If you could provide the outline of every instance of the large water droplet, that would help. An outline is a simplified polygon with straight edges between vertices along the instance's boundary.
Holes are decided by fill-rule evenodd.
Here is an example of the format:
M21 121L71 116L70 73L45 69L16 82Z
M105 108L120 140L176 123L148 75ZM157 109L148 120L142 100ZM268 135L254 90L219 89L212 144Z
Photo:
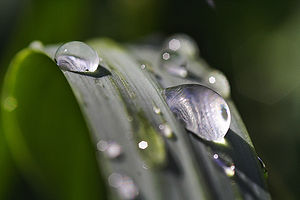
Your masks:
M97 70L99 63L99 57L96 51L86 44L82 42L77 41L73 41L64 44L58 48L55 54L55 60L57 64L61 69L69 71L80 72L93 72Z
M168 105L177 118L182 121L187 129L203 139L210 141L219 141L223 139L227 132L229 128L231 119L230 111L228 106L224 99L217 93L210 89L201 85L193 84L188 84L184 85L181 85L165 89L164 94Z
M186 77L188 74L188 72L186 68L187 62L186 58L182 56L176 52L168 51L163 51L161 57L161 67L165 70L172 75L182 77Z
M205 82L207 86L211 88L217 92L223 97L226 98L230 96L230 87L229 83L227 79L223 73L217 70L213 70L209 72L208 72L206 76Z
M163 49L172 51L176 52L181 55L188 57L194 57L198 55L199 53L199 49L196 42L190 37L184 34L175 34L167 39L163 46Z

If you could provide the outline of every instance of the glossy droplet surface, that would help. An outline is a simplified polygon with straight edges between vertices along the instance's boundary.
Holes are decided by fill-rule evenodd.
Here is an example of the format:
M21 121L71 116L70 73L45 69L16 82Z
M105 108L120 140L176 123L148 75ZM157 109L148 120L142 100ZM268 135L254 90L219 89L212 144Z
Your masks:
M229 128L231 119L230 111L228 106L226 102L219 94L208 88L204 86L195 84L188 84L184 85L181 85L165 89L164 93L167 103L171 110L180 121L182 121L186 128L187 129L203 139L210 141L219 141L223 139L227 132Z
M64 44L58 48L55 54L55 61L60 68L64 70L78 72L93 72L97 70L99 63L99 57L96 51L86 44L82 42L77 41L73 41Z
M163 46L163 49L173 51L183 56L190 57L194 57L198 55L199 53L199 49L196 42L190 37L184 34L176 34L166 39L166 40Z

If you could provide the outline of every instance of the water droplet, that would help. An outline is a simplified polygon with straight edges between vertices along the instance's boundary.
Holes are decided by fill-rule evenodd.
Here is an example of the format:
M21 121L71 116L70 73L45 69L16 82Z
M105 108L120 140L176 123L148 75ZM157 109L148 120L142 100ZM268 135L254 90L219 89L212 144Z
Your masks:
M163 47L164 50L170 50L178 53L181 55L189 57L194 57L198 55L199 53L199 49L196 42L190 37L184 34L177 34L168 38L164 44Z
M161 130L163 135L168 138L172 138L173 137L173 133L172 130L168 124L160 124L159 127L160 131Z
M186 59L182 56L175 52L163 52L162 54L161 67L165 70L172 75L182 77L186 77L188 74L188 72L186 68Z
M109 185L115 188L117 188L121 186L122 182L122 175L117 173L112 173L108 178Z
M30 48L38 50L42 50L44 47L43 43L41 41L37 40L34 41L29 44L29 46Z
M55 60L57 64L61 69L69 71L80 72L93 72L97 70L99 63L99 57L96 51L86 44L82 42L77 41L73 41L64 44L58 48L55 54Z
M217 92L222 96L225 98L229 97L230 95L230 87L229 83L227 79L223 73L217 70L214 70L209 72L208 73L206 76L207 78L205 81L206 85L211 88Z
M133 117L131 116L127 116L127 120L130 122L134 121L133 120Z
M17 107L18 106L18 102L17 102L16 98L9 96L11 97L7 97L4 99L3 106L6 111L10 112L14 111Z
M117 143L112 141L108 142L103 140L100 140L97 144L97 149L100 151L104 152L107 157L113 159L118 157L122 154L122 150L121 146Z
M138 143L139 148L142 149L146 149L148 146L148 142L146 141L142 141Z
M231 119L230 111L228 106L225 100L218 94L212 90L204 86L195 84L188 84L184 85L181 85L165 89L164 94L168 105L177 118L182 121L187 129L203 139L210 141L219 141L223 139L227 132L229 128Z
M143 65L142 63L141 68L143 71L146 67L146 65L144 64Z
M116 173L112 173L108 178L108 181L110 185L111 186L117 189L117 190L119 194L122 198L130 200L133 199L138 196L139 192L137 187L134 182L130 177Z
M218 154L214 154L213 157L215 161L224 171L227 176L231 177L235 175L235 165L233 164L228 164L220 158Z
M156 114L160 114L161 112L160 108L159 108L155 106L153 106L153 110Z

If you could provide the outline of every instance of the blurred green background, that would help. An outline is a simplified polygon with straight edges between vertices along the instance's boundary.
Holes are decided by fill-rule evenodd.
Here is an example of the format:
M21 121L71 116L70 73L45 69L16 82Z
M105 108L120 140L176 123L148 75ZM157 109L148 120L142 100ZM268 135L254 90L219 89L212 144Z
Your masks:
M15 54L34 40L40 40L45 44L76 40L84 40L101 36L110 37L121 42L134 42L146 37L153 35L167 36L173 33L185 33L193 37L198 43L202 57L213 67L219 69L225 73L231 83L232 91L232 96L243 118L255 147L258 153L265 163L269 172L269 188L274 199L297 199L300 195L298 180L300 179L300 70L300 2L289 0L263 0L259 1L251 0L193 0L189 1L175 0L94 0L50 0L46 1L32 0L0 0L0 63L1 81L9 63ZM6 192L11 199L28 196L34 199L31 189L16 169L1 134L0 139L0 180L6 180L0 188L0 192Z

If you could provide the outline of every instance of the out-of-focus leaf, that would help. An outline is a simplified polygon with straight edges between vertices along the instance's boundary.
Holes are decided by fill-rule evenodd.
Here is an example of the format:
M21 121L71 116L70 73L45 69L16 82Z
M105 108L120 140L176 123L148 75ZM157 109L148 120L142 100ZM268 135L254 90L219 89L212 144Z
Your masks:
M1 101L4 133L10 150L19 168L41 199L101 199L105 197L105 192L103 183L96 164L94 149L91 148L88 134L88 130L83 119L75 99L65 79L54 63L44 54L27 49L17 54L10 66L9 70L6 77Z

